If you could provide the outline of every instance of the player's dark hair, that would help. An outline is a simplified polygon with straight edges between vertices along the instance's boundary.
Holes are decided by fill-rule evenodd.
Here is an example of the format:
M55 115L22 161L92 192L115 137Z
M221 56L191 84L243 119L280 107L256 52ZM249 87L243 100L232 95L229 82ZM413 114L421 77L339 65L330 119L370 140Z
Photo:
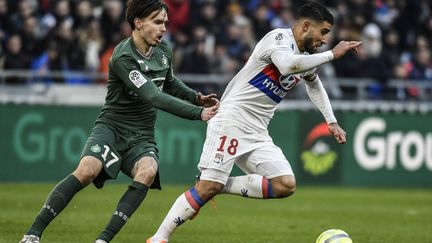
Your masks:
M316 21L323 22L327 22L331 24L332 26L334 23L334 18L333 16L326 7L316 2L310 2L301 6L297 13L297 19L302 18L308 18Z
M159 0L128 0L127 4L126 13L126 19L127 21L130 25L133 31L135 28L134 19L137 18L143 18L149 16L152 12L156 11L161 12L164 8L168 13L168 8L167 6L163 1Z

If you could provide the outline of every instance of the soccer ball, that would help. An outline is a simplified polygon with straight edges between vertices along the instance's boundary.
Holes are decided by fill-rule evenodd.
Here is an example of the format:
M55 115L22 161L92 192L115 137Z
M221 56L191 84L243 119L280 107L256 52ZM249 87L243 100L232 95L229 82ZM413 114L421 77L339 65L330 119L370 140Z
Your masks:
M331 229L324 232L317 238L316 243L352 243L352 241L350 237L347 233L342 230L338 229Z

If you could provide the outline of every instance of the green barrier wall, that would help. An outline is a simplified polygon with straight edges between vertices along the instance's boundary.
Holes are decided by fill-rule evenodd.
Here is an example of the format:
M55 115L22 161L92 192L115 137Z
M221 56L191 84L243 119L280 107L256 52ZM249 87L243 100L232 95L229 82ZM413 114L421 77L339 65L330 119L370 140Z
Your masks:
M91 130L94 121L99 112L99 107L30 106L26 105L2 105L0 109L0 148L1 160L0 181L6 182L19 181L55 181L62 178L73 170L79 161L81 150ZM197 173L196 165L199 159L205 137L206 123L181 119L163 112L159 112L157 123L156 135L160 153L161 176L164 183L190 183L194 181ZM292 112L286 112L277 117L280 118L273 121L274 126L281 130L274 134L274 141L280 145L285 152L297 151L295 140L290 136L298 136L294 129L297 122L297 114ZM121 181L128 178L120 177ZM239 173L238 169L235 173Z
M348 149L344 151L342 160L344 164L341 176L341 182L346 185L359 185L408 186L432 186L432 115L394 114L360 114L356 113L344 115L344 124L351 137L348 143Z
M347 132L348 140L347 144L341 145L337 144L329 133L321 116L318 112L282 111L276 114L270 125L270 133L276 143L283 151L292 165L299 184L374 186L413 186L432 187L432 115L360 113L337 113L338 121ZM57 181L72 171L77 165L83 145L99 112L99 107L30 106L26 105L0 105L0 150L1 158L0 181L5 182L30 181ZM192 183L197 172L196 167L205 137L205 123L181 119L160 111L158 119L156 135L160 151L161 176L164 183ZM120 180L128 179L121 176Z

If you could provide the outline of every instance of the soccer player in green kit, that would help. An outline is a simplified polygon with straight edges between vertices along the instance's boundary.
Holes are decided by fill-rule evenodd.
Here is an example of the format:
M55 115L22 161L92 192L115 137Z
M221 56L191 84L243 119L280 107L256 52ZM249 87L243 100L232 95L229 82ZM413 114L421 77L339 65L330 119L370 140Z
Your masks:
M143 201L149 188L160 188L158 169L158 151L154 136L157 108L183 118L207 121L215 115L219 107L219 103L214 94L208 95L203 95L192 90L175 77L172 72L172 49L168 42L161 39L166 31L167 15L167 6L160 0L129 0L127 4L126 17L133 30L132 36L122 41L115 49L109 64L108 83L108 90L106 101L83 150L80 162L76 170L54 187L32 225L19 243L39 243L41 235L50 222L66 207L76 193L92 182L99 188L103 187L104 181L108 179L115 179L120 171L132 178L133 182L121 198L108 224L98 237L95 243L103 243L110 242Z

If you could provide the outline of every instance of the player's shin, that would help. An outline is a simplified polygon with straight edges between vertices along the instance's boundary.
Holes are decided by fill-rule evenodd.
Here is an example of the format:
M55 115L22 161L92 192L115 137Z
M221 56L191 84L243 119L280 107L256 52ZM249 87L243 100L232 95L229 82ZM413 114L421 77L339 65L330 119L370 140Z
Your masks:
M219 193L224 194L228 194L239 195L245 197L264 199L271 198L273 197L273 191L271 181L260 175L256 174L251 174L243 176L229 177L229 178L223 190Z
M40 237L45 229L48 225L67 205L72 199L75 194L83 188L83 187L79 180L75 176L71 174L63 180L56 185L51 192L31 227L27 232L26 235L34 235Z
M152 238L147 241L151 243L167 241L172 233L174 232L177 227L184 223L187 219L191 219L199 210L205 203L200 197L194 187L179 196L173 205L156 233Z
M112 216L110 221L104 230L99 236L98 239L105 240L106 242L110 242L136 210L140 205L146 196L148 190L147 186L137 181L133 181L126 192L121 198L113 215Z

